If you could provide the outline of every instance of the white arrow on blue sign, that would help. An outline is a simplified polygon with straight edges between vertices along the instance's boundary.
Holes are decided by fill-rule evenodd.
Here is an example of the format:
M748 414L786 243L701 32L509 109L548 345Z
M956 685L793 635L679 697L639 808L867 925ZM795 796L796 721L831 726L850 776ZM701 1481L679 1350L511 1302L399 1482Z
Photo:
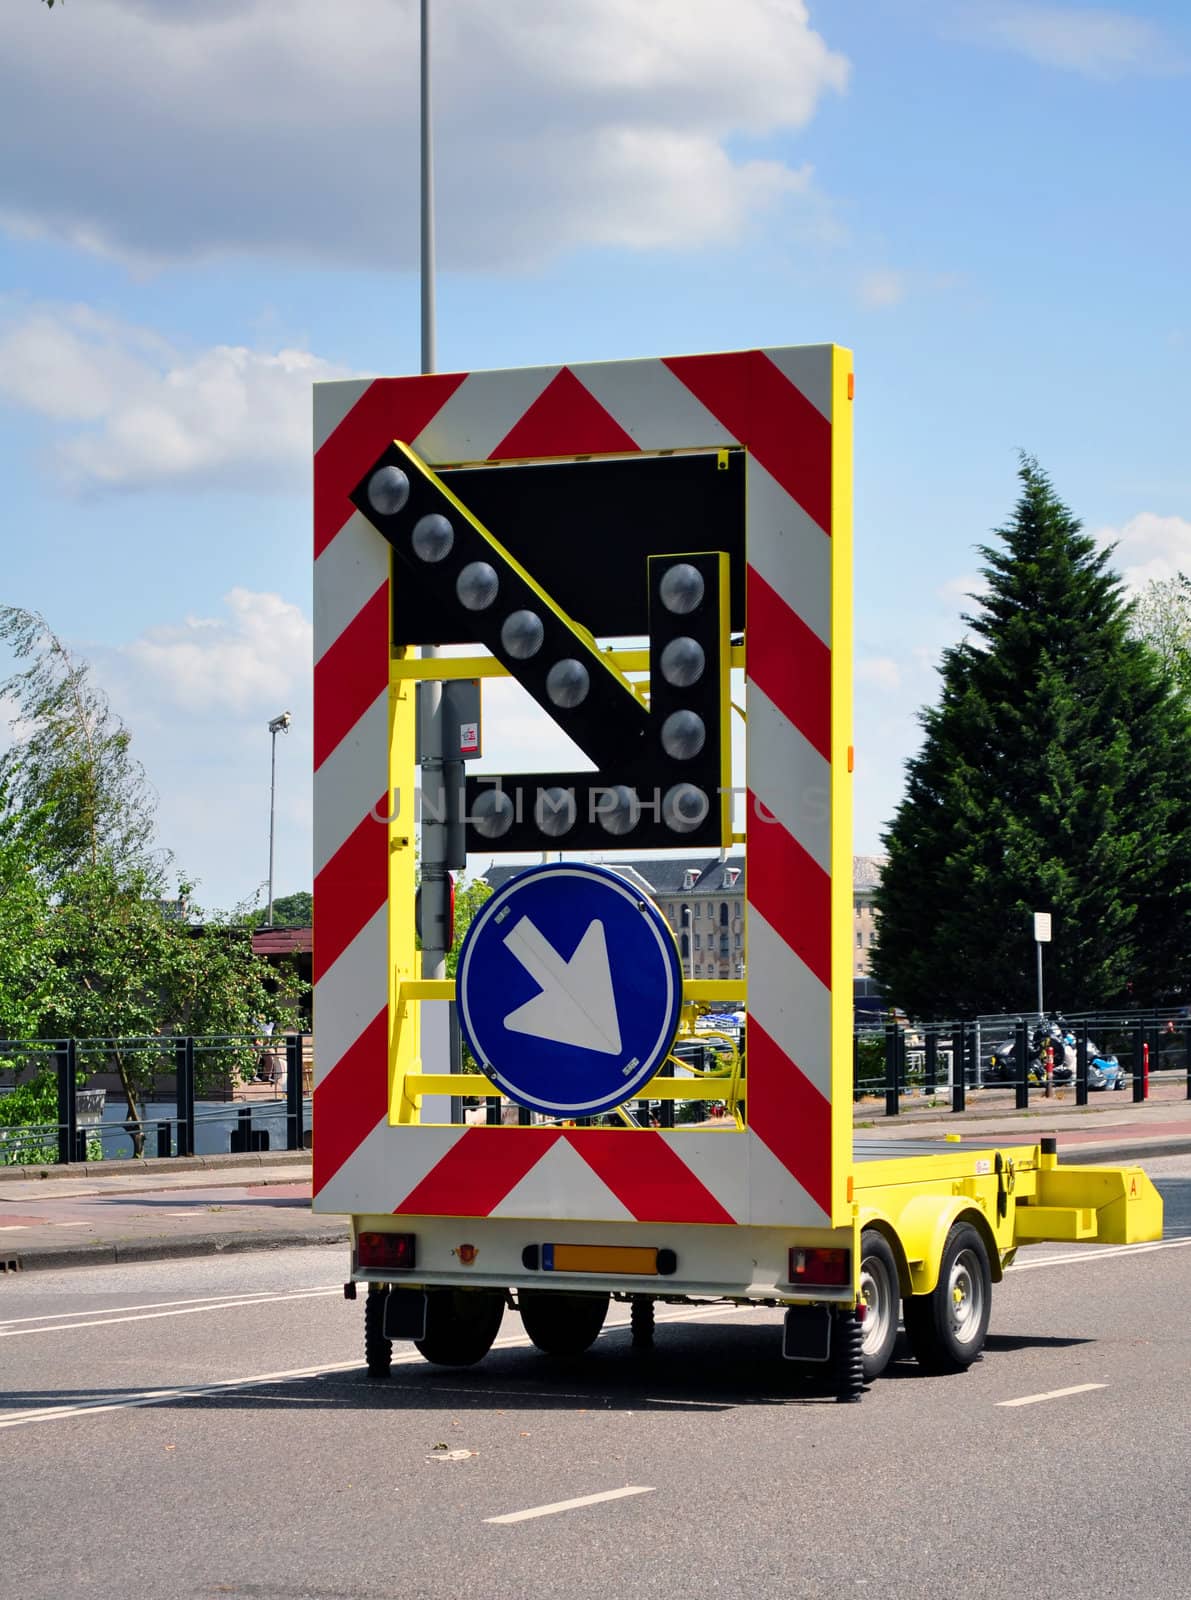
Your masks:
M517 1103L553 1116L588 1116L627 1102L657 1072L674 1043L682 1002L682 969L674 935L655 904L613 870L585 862L532 867L512 878L484 903L465 935L457 972L457 1003L462 1032L474 1057L496 1084Z

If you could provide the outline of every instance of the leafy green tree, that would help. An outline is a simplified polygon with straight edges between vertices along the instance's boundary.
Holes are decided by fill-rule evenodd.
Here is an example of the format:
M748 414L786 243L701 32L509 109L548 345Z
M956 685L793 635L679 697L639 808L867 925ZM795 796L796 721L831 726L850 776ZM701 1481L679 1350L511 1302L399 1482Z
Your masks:
M1134 607L1131 632L1156 652L1164 672L1184 698L1191 704L1191 581L1181 571L1171 580L1153 580L1146 585Z
M56 964L57 934L49 890L44 876L36 827L28 821L22 829L5 806L4 787L0 784L0 1040L35 1039L60 983Z
M274 969L253 954L250 929L243 920L187 922L151 894L152 880L119 873L110 863L103 862L72 875L57 906L58 984L54 1002L42 1018L45 1035L80 1039L80 1064L86 1071L112 1070L118 1073L138 1154L141 1147L141 1106L151 1092L155 1076L173 1070L172 1054L163 1040L175 1035L200 1034L210 1041L195 1061L199 1092L255 1073L258 1053L255 1037L267 1021L278 1031L298 1026L294 1004L279 999ZM295 975L285 985L295 998L302 987Z
M273 899L273 925L281 927L310 927L312 922L313 896L308 890ZM249 914L248 920L253 927L260 927L266 924L267 908L258 908Z
M482 878L469 879L461 878L456 881L454 899L454 936L452 946L445 959L446 976L453 979L456 975L461 946L468 927L480 908L493 891L490 885Z
M1130 636L1130 614L1106 552L1096 548L1033 459L1022 458L1020 499L998 547L980 546L987 585L966 639L943 654L940 703L920 713L925 742L908 764L907 790L885 838L888 859L877 896L880 923L872 970L892 1001L920 1020L1033 1008L1036 998L1031 912L1052 911L1055 937L1047 952L1047 999L1068 1011L1150 1004L1188 992L1191 976L1191 720L1148 647Z
M87 664L75 659L40 616L13 606L0 608L0 637L24 664L1 688L15 708L19 737L0 759L0 1035L80 1040L79 1064L87 1071L112 1070L118 1073L138 1154L143 1146L140 1111L158 1073L173 1068L167 1038L187 1032L211 1037L196 1063L199 1092L256 1071L256 1037L268 1021L278 1030L295 1026L302 985L295 973L285 977L283 1003L276 969L253 953L247 915L197 922L197 913L182 914L189 886L176 901L163 899L165 856L152 849L154 802L144 774L130 754L130 736L91 677Z
M0 687L0 693L13 707L17 739L0 757L0 784L4 785L7 812L18 832L28 819L35 819L41 856L51 879L85 865L94 868L103 860L147 874L154 864L160 877L166 862L152 853L155 799L140 765L131 754L131 735L93 682L88 665L76 659L39 613L13 606L0 606L0 639L22 665Z

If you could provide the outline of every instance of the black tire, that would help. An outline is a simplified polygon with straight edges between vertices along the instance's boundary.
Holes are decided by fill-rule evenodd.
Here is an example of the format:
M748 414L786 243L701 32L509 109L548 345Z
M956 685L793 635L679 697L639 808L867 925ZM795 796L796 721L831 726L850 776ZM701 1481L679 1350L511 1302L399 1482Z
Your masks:
M944 1246L937 1287L928 1295L907 1297L903 1302L903 1316L907 1337L919 1365L935 1373L963 1371L979 1358L985 1342L990 1315L992 1282L988 1255L982 1237L972 1225L962 1223L952 1227Z
M384 1312L387 1295L386 1291L370 1288L365 1300L364 1315L364 1344L367 1373L370 1378L387 1378L390 1372L392 1363L392 1341L383 1335Z
M531 1341L540 1351L555 1356L573 1356L581 1354L593 1344L602 1329L609 1306L609 1295L524 1290L519 1294L519 1306L525 1330Z
M433 1364L454 1367L475 1365L489 1352L499 1330L505 1309L505 1290L434 1290L427 1293L425 1337L413 1343L425 1359Z
M891 1360L898 1333L900 1291L896 1260L887 1239L877 1229L865 1229L861 1235L859 1287L860 1298L866 1308L862 1329L861 1351L864 1380L868 1384L882 1374Z

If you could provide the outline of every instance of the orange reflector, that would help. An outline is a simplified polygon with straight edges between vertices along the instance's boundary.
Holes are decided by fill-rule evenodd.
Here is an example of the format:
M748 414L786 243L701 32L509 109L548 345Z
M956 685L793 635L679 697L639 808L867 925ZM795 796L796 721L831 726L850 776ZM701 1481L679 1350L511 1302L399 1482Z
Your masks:
M605 1246L556 1243L542 1247L542 1265L544 1270L559 1272L575 1272L641 1275L657 1275L659 1270L657 1248L622 1246Z
M789 1251L789 1281L797 1285L832 1286L848 1286L851 1281L850 1251L842 1248L810 1247L792 1247Z
M373 1231L359 1233L356 1250L358 1268L364 1270L410 1270L416 1265L415 1235Z
M847 398L850 400L854 399L854 373L849 372L847 376Z

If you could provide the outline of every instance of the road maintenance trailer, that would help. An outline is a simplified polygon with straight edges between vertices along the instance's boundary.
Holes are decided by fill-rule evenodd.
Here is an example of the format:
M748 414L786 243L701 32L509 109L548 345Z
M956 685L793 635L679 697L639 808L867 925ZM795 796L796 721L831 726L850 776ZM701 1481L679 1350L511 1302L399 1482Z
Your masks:
M851 1023L851 354L838 346L808 346L651 360L318 384L315 390L315 1209L351 1217L351 1295L363 1283L367 1368L387 1372L394 1338L412 1338L430 1362L469 1365L485 1356L510 1305L541 1350L576 1354L598 1337L611 1297L630 1301L637 1338L648 1338L654 1301L784 1307L783 1354L829 1365L840 1397L853 1398L889 1361L901 1316L917 1359L936 1370L967 1367L983 1347L993 1286L1022 1242L1051 1239L1124 1243L1161 1237L1161 1201L1140 1169L1062 1168L1052 1147L853 1143ZM423 796L435 800L426 861L454 865L505 854L536 860L486 899L469 927L454 980L422 976L416 936L418 696L435 683L458 693L423 766ZM692 881L726 882L732 845L746 846L745 913L739 956L730 917L695 931L674 897L684 948L633 865L633 852L677 852ZM545 772L501 771L499 748L464 775L483 743L476 695L521 693L515 731L539 721L573 767ZM727 1006L748 1019L714 1082L675 1066L674 1043ZM455 1072L428 1024L453 999L471 1061ZM725 1116L683 1121L713 1097Z

